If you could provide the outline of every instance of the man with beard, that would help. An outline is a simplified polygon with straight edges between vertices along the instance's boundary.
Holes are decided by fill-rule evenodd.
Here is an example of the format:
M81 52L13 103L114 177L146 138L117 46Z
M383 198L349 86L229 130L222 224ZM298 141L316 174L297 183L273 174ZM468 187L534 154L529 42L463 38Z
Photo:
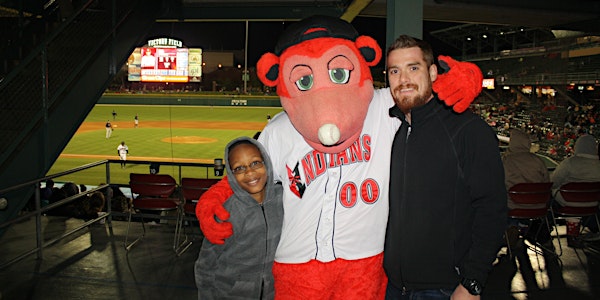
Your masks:
M500 246L506 223L507 202L504 184L504 174L496 136L490 127L479 117L468 111L459 115L450 108L437 104L440 100L432 91L432 83L437 79L437 67L433 63L432 48L425 41L402 35L389 47L387 54L387 71L392 96L396 105L390 109L390 115L401 120L402 124L395 136L392 149L390 179L389 218L384 251L384 266L388 279L386 299L414 299L419 296L425 299L478 299Z

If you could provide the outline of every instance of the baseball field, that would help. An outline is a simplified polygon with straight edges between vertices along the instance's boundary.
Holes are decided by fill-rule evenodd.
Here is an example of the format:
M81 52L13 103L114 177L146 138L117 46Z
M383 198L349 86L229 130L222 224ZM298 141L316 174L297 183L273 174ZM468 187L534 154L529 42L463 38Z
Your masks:
M224 106L139 105L125 105L97 104L87 117L51 168L47 175L55 174L90 163L106 159L118 160L117 147L123 140L128 147L130 163L123 169L118 163L110 163L110 183L128 184L130 173L149 173L148 163L137 164L133 161L140 161L213 163L215 158L222 158L225 145L231 140L240 136L253 136L267 124L267 115L273 116L283 110L275 107ZM71 181L78 184L95 185L106 182L106 169L103 165L77 173L56 178L55 181ZM212 169L193 167L182 167L182 177L199 177L214 176ZM180 175L177 166L162 165L159 173L170 174L176 178ZM110 138L106 138L105 123L111 121L113 128ZM134 119L137 114L140 124L135 128ZM113 111L117 114L113 120Z

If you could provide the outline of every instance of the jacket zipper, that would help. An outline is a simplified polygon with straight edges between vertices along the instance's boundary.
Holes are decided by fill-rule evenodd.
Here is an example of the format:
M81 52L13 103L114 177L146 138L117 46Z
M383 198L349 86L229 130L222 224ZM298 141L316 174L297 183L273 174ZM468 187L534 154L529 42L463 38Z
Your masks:
M407 178L406 173L407 156L408 150L408 142L412 126L407 122L408 127L407 130L406 136L404 142L404 149L403 158L402 156L404 168L402 171L403 175L403 187L407 187L406 186L406 182ZM402 282L402 295L406 295L408 291L407 290L403 277L402 267L400 265L400 274ZM402 191L403 198L406 199L406 189L404 188ZM401 201L400 211L403 211L402 207L405 201Z
M269 230L266 216L263 203L260 203L260 204L266 229L265 230L265 251L264 258L262 266L263 267L263 271L261 272L261 276L260 299L263 299L265 286L265 276L264 278L265 270L265 264L268 254L268 234Z

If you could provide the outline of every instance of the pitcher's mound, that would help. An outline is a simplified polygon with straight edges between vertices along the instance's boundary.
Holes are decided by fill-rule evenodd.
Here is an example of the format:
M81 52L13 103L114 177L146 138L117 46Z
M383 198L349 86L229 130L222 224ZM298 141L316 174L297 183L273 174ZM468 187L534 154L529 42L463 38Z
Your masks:
M179 143L192 144L199 144L212 143L217 142L217 139L197 136L176 136L174 137L167 137L160 140L163 142Z

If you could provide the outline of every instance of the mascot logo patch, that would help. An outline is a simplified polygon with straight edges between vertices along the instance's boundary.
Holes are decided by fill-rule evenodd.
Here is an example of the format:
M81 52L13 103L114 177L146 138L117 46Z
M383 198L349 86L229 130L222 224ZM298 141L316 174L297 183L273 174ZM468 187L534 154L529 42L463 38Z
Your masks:
M300 162L296 162L292 169L288 164L286 167L289 183L289 189L298 197L301 199L307 186L308 186L319 177L326 173L327 169L338 168L345 165L350 165L370 161L371 155L371 135L365 134L358 139L349 147L343 151L334 154L330 153L324 153L314 150L306 154Z
M306 187L306 185L302 182L298 167L299 167L299 163L296 163L296 164L293 171L288 167L290 166L286 166L287 171L289 180L290 180L290 189L297 197L302 198L303 195Z

